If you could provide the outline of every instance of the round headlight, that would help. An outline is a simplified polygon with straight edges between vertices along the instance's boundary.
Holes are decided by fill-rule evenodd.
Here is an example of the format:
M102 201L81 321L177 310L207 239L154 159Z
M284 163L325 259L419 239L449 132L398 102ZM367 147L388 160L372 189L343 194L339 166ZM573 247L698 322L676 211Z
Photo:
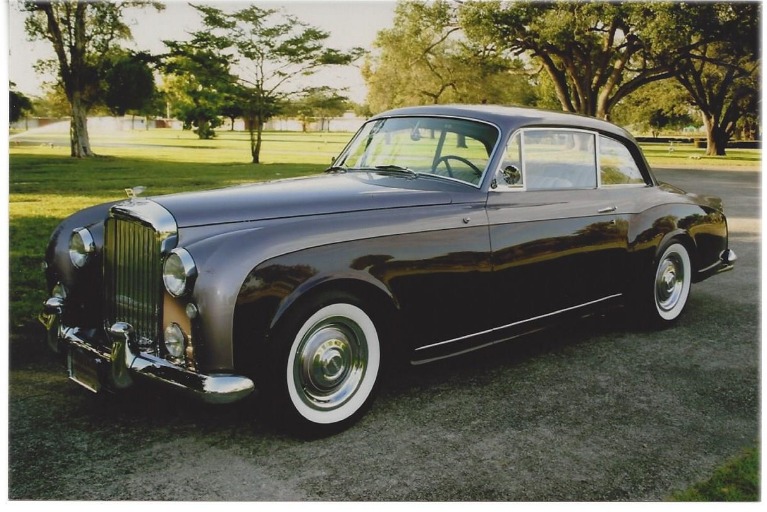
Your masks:
M193 286L194 279L197 275L197 271L195 263L188 251L184 249L174 249L165 261L163 269L163 281L168 292L175 297L180 297L189 293Z
M81 268L85 266L94 252L96 248L94 240L89 230L85 228L79 228L74 230L70 238L69 245L69 254L72 264L77 268Z
M164 332L164 343L169 355L174 358L180 358L184 353L185 336L179 325L175 323L172 323L167 326Z

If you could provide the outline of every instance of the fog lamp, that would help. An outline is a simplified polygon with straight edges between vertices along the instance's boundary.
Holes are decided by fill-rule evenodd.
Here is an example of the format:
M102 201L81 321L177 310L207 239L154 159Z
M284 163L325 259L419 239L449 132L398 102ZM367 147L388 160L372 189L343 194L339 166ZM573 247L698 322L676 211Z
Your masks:
M164 341L166 349L169 355L174 358L181 358L184 353L184 348L186 337L180 326L176 323L172 323L167 326L164 332Z
M62 283L58 282L53 288L51 292L51 296L57 298L66 299L68 294L66 287Z

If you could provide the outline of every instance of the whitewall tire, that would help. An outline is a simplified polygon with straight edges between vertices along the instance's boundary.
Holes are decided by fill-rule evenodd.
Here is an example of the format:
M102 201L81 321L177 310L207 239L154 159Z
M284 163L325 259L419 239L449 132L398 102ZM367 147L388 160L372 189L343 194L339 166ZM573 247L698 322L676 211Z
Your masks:
M371 318L358 306L344 302L336 302L319 308L305 320L292 338L283 374L289 405L305 422L316 425L339 425L353 421L365 410L371 399L378 379L381 361L381 349L378 332Z
M655 268L653 287L653 294L654 310L659 320L667 322L676 320L682 312L689 296L692 274L692 266L688 252L682 244L675 242L665 248L658 259Z

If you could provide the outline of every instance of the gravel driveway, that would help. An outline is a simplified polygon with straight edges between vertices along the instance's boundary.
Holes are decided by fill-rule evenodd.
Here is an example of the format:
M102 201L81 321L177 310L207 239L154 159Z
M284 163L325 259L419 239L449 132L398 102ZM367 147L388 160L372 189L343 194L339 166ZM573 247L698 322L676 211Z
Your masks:
M590 320L452 360L406 370L401 378L384 386L372 411L350 430L328 438L307 442L277 432L265 421L257 399L215 408L173 396L136 393L108 400L89 394L67 381L62 363L44 352L33 339L37 327L11 335L9 410L9 498L13 500L454 500L660 500L710 474L713 469L758 439L760 374L760 173L756 171L714 171L658 170L658 176L685 189L723 197L731 229L731 246L739 257L736 270L694 286L687 310L675 328L652 332L626 329L617 317Z

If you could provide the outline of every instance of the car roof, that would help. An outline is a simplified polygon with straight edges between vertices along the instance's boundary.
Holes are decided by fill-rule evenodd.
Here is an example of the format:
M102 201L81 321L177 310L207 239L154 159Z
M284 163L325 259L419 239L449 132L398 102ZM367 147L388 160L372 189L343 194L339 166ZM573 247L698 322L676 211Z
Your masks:
M404 116L444 116L474 119L492 123L507 131L512 131L519 128L537 126L559 126L592 130L609 133L633 141L633 137L625 130L609 122L583 115L532 108L495 105L473 105L456 104L452 105L430 105L399 108L380 113L373 118Z

